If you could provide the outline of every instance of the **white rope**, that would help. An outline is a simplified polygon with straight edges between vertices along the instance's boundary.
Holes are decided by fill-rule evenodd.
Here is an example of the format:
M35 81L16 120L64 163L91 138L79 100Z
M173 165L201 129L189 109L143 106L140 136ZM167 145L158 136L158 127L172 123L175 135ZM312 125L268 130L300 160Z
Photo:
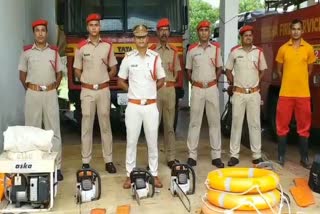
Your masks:
M283 195L284 192L281 184L279 183L278 185L280 189L281 196L281 200L280 201L278 214L281 214L282 209L284 205L283 204L283 199L285 200L288 207L288 214L291 214L291 208L289 204L288 200L285 196L284 198L284 193Z
M205 198L207 198L207 194L205 194L202 198L201 196L202 201L207 208L215 212L221 213L232 214L233 214L235 210L244 205L249 205L254 208L254 209L258 214L262 214L259 210L253 203L249 201L245 201L242 203L241 203L235 207L231 209L227 209L221 210L216 209L212 206L208 204Z
M272 212L273 214L277 214L277 213L273 208L273 207L266 198L261 191L258 185L254 185L247 190L245 191L240 193L228 192L228 194L233 195L244 195L251 191L251 190L256 189L260 195L266 203ZM285 199L285 201L288 207L288 214L291 214L291 208L289 204L288 200L285 196L284 198L284 192L282 187L280 183L278 183L278 185L280 188L280 196L281 194L278 212L278 214L281 214L282 209L284 205L283 204ZM253 203L249 201L244 201L244 202L239 204L235 207L230 210L226 210L233 213L233 211L237 209L243 205L249 205L253 207L259 214L261 213ZM208 190L217 191L215 192L225 193L225 191L223 191L211 188L209 185L208 179L206 179L205 183L204 183ZM209 205L204 201L203 197L202 199L203 203L210 209L217 212L221 212L214 209L211 208L213 207ZM207 197L207 194L205 194L205 197Z
M266 198L261 191L258 185L254 185L247 190L245 191L240 193L228 192L228 194L233 195L244 195L251 191L251 190L256 189L260 195L266 203L273 214L277 214L273 207ZM281 213L283 206L283 201L284 199L287 203L288 209L288 214L291 214L291 209L289 204L287 198L284 197L283 190L283 189L279 182L280 192L281 197L280 200L278 214L282 214ZM249 201L244 201L244 202L239 204L235 207L226 211L232 211L232 212L237 209L243 205L249 205L255 209L257 213L261 213L253 203ZM208 190L217 191L215 192L225 193L225 191L223 191L211 188L208 183L208 179L207 181L206 179L205 184ZM212 207L205 202L203 198L202 199L202 200L206 206L210 209L214 211L219 212L218 210L212 209ZM205 198L207 195L206 193Z

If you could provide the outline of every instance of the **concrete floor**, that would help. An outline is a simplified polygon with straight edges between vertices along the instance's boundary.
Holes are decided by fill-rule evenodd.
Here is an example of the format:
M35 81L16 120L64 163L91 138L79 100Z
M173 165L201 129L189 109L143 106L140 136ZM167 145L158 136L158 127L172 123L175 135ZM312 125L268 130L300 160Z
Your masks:
M54 207L51 213L60 214L68 213L73 214L77 213L88 214L92 208L106 208L108 214L115 214L117 206L126 204L130 204L131 208L131 214L151 214L155 213L160 214L179 214L188 213L180 202L178 198L172 196L169 191L170 171L165 162L165 156L163 151L162 138L160 133L160 147L159 176L165 186L152 198L143 199L140 206L132 199L131 190L126 190L122 189L122 184L125 178L125 138L121 132L117 132L114 136L114 162L118 171L116 174L111 175L104 171L104 165L102 157L99 133L95 133L94 157L91 163L92 167L99 171L102 179L102 195L100 200L88 203L85 203L80 206L76 205L74 196L76 188L75 173L78 168L81 167L80 146L80 135L74 130L67 125L62 127L63 143L63 167L64 181L60 183L55 201ZM286 192L290 196L292 213L319 213L320 207L320 195L314 193L317 203L306 208L297 207L297 206L288 190L293 186L293 178L300 177L308 178L310 171L303 169L299 164L297 145L289 145L286 166L282 169L276 166L276 171L280 176L280 181ZM211 164L208 137L208 130L206 121L204 121L201 134L199 145L198 165L195 169L196 175L196 191L194 195L189 196L192 209L191 213L200 214L202 203L201 199L206 191L205 182L208 172L215 169ZM180 113L179 125L177 129L177 158L181 161L186 161L187 155L186 139L188 128L188 111ZM265 158L275 161L276 149L276 145L267 134L264 134L263 141L263 149ZM138 156L137 165L143 167L147 166L147 150L144 137L141 137L138 146ZM246 167L251 167L251 154L249 149L243 146L241 150L240 162L239 166ZM222 158L225 163L229 160L228 152L229 139L223 139L223 145Z

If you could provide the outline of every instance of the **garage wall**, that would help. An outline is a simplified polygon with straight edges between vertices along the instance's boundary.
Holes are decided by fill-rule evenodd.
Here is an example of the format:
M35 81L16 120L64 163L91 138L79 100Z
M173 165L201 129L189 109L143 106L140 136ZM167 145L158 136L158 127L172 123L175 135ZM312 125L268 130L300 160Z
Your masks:
M32 31L30 28L32 21L40 17L43 18L48 19L50 25L49 30L52 35L49 36L50 41L55 41L56 37L55 22L54 16L55 0L0 0L0 24L1 28L0 39L0 101L0 153L2 152L3 146L3 136L2 132L7 129L8 126L17 125L22 125L24 122L24 96L25 92L19 80L19 73L17 69L18 60L23 46L24 45L32 43L33 39Z

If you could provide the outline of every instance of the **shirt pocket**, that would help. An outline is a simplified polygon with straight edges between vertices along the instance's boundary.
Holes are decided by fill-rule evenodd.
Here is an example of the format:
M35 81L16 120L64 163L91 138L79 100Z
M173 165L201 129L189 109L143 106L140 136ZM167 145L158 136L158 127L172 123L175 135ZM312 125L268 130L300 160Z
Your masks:
M83 61L83 63L85 63L89 64L93 62L93 57L91 53L86 53L85 51L82 55Z
M199 68L200 67L202 62L201 57L203 55L199 54L195 54L192 58L193 62L193 67L195 68Z
M30 56L28 60L28 68L30 69L34 69L40 66L41 66L41 60L39 56Z
M54 53L46 55L44 58L44 62L48 63L49 67L53 69L55 71L56 71L56 67L58 62L57 61L55 54L55 51Z

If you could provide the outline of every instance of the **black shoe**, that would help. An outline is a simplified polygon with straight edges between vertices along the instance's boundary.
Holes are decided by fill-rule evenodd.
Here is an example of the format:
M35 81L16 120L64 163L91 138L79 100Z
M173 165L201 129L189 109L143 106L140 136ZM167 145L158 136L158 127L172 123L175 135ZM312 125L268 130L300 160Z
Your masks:
M309 169L311 168L311 163L309 162L308 153L308 138L304 137L299 137L299 146L300 154L301 158L300 163L304 168Z
M57 179L58 181L62 181L64 178L62 174L60 169L58 170L57 171Z
M180 161L176 159L173 160L168 162L167 161L167 166L171 169L174 164L179 163L180 163Z
M197 165L197 161L191 158L188 158L187 163L188 165L192 167Z
M224 164L221 160L221 158L217 158L212 160L212 165L216 166L218 168L224 168Z
M112 174L115 173L116 173L116 169L113 163L114 162L108 162L110 163L106 163L105 166L105 170Z
M260 158L252 160L252 163L256 165L257 164L262 163L260 162L264 162L262 158Z
M303 160L300 160L300 165L307 169L311 169L312 164L309 162L308 158L307 158Z
M287 140L286 136L278 136L278 160L277 162L282 166L284 166L285 160L286 146Z
M278 159L277 163L281 165L283 167L285 162L284 157L285 156L279 156Z
M90 168L90 164L82 164L82 169L89 169Z
M228 162L228 166L234 166L238 164L239 164L239 159L235 158L236 157L231 157L229 161Z

